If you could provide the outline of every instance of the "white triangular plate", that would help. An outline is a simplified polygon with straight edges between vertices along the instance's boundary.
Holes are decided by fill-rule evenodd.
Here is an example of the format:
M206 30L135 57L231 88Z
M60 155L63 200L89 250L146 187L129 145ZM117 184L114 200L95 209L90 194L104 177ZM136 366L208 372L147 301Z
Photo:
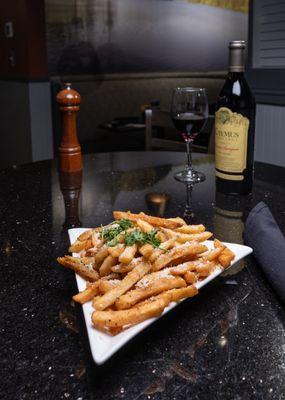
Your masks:
M124 345L135 336L160 317L149 319L130 328L120 333L115 336L111 336L95 329L91 322L91 315L94 310L90 302L83 305L83 311L91 350L94 361L99 365L103 364L105 362ZM238 244L228 243L224 243L237 255L232 264L233 265L254 251L250 247ZM200 281L195 285L199 289L207 284L223 272L218 269L212 274L202 281ZM88 229L85 228L77 228L68 230L71 243L75 242L78 236ZM86 288L86 281L76 274L77 285L80 292ZM177 306L177 303L171 303L164 311L162 315L168 312ZM205 243L209 248L213 248L213 241L206 241Z

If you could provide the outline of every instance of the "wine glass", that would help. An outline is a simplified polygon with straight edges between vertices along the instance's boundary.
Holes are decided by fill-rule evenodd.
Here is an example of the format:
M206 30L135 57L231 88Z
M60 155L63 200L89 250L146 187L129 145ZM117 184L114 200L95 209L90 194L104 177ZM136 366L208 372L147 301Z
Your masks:
M194 170L192 166L192 159L191 146L193 141L203 128L208 118L208 103L205 88L200 88L187 87L183 88L178 88L174 89L173 93L171 109L171 116L176 129L179 131L186 143L187 151L187 164L185 170L177 173L175 177L178 181L190 184L194 184L205 180L205 175L202 173Z

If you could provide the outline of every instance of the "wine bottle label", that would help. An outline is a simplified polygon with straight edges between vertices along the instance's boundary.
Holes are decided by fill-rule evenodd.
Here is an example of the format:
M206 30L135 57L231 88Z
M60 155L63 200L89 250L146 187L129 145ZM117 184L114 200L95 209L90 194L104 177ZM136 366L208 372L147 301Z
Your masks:
M242 173L246 167L247 159L247 145L248 139L249 119L240 114L232 112L231 110L225 107L221 107L215 114L215 158L216 176L217 176L223 179L240 181L244 179Z

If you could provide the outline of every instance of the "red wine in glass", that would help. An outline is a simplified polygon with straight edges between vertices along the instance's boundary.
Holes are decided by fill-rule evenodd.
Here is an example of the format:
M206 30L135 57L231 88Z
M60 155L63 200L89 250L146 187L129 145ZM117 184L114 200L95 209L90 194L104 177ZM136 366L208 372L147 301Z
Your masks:
M172 118L175 127L182 136L185 141L191 139L189 140L194 140L204 126L207 120L207 119L204 115L200 115L187 112L179 114L178 115Z

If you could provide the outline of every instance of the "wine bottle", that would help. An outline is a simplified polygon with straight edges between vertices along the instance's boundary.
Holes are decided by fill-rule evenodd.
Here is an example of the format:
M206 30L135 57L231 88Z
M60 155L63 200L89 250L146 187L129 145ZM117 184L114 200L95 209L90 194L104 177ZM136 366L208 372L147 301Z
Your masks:
M233 41L229 43L229 71L224 85L218 98L215 116L215 157L216 179L216 187L217 191L227 194L248 194L252 191L254 156L255 105L254 97L247 83L244 75L245 41Z

